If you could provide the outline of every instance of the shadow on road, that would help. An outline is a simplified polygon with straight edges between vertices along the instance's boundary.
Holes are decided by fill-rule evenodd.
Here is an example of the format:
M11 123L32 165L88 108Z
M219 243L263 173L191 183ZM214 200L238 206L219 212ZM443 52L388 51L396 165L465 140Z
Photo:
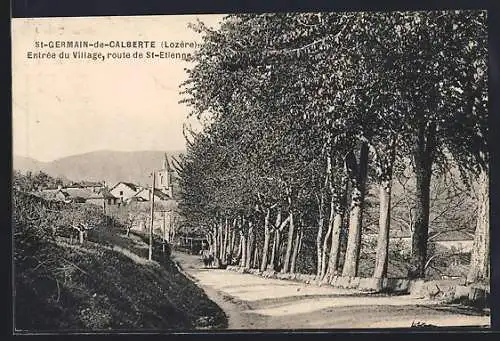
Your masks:
M473 326L490 325L489 317L458 307L442 306L424 299L419 299L405 295L392 295L385 293L369 293L348 289L343 289L275 279L269 279L259 276L218 269L206 269L198 256L174 253L175 258L212 300L224 310L229 320L229 329L303 329L307 330L349 328L410 328L414 323L416 328L440 326Z

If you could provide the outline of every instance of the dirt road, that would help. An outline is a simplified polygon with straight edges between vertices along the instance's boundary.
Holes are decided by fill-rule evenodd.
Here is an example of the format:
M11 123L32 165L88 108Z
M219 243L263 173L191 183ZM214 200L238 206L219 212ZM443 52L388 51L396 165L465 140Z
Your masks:
M274 279L268 279L253 275L215 269L204 269L199 257L175 252L173 256L183 269L207 294L215 302L227 313L229 329L319 329L342 328L408 328L414 323L421 322L438 326L490 326L490 317L458 306L442 305L432 301L410 297L409 295L395 296L364 294L354 290L333 288L328 286L319 286Z

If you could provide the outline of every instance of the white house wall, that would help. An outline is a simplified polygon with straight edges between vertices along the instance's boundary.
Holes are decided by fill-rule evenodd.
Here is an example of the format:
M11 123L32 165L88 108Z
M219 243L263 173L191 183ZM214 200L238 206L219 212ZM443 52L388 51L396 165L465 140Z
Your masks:
M117 186L110 190L110 193L117 198L122 199L120 200L125 200L135 195L136 191L132 190L129 186L121 183L117 185Z

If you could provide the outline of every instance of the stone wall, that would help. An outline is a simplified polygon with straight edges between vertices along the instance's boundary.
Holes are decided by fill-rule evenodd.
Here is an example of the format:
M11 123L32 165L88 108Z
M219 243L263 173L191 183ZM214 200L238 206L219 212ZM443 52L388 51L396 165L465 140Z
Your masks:
M326 285L338 288L356 289L365 292L382 292L404 294L408 294L417 297L434 299L449 302L457 302L471 304L484 307L488 305L489 294L490 290L489 286L479 285L475 284L469 285L464 285L464 280L411 280L404 278L385 278L381 279L373 278L349 277L335 276L328 281L319 281L314 275L282 273L269 270L262 272L257 269L247 269L242 267L229 265L226 270L257 275L267 278L286 280L321 286Z

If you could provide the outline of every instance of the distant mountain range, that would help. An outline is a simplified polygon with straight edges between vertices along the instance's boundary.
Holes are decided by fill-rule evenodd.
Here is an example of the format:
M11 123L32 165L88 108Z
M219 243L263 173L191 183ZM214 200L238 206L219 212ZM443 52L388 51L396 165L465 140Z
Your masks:
M42 162L32 158L13 155L13 168L24 173L28 171L35 172L42 171L54 177L59 177L74 181L104 181L111 186L120 181L131 182L142 185L148 185L151 181L149 175L152 170L156 170L162 168L165 151L136 151L132 152L112 151L96 151L62 158L49 162ZM177 158L183 151L166 151L169 159L173 156Z

